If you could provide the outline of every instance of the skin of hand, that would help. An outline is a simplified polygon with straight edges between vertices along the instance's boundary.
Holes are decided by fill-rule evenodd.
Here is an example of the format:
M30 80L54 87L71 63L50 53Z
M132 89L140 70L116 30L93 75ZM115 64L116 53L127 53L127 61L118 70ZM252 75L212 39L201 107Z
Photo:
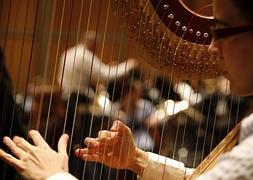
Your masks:
M8 164L14 167L24 178L29 179L42 179L42 180L46 179L52 175L57 173L64 172L68 172L68 158L67 151L68 135L63 134L59 140L58 145L58 152L57 152L50 148L50 147L39 133L38 131L32 130L29 132L29 136L33 141L34 145L31 144L23 138L16 136L12 140L8 137L3 137L3 141L6 145L12 152L15 156L15 157L11 155L0 149L0 158Z
M102 163L107 166L114 168L121 169L129 169L137 174L141 175L147 163L147 156L145 152L137 148L134 141L130 128L128 127L120 121L115 121L111 127L110 131L103 130L98 133L98 138L86 138L84 142L88 147L83 149L78 149L75 151L75 155L83 159L83 160L94 161Z
M127 61L127 65L131 67L132 68L136 68L138 65L138 61L137 60L133 58L129 58Z

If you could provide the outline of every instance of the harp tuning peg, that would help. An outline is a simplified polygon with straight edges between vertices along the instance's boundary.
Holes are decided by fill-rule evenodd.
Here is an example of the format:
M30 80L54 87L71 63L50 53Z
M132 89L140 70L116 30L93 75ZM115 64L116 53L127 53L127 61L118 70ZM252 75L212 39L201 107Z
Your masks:
M201 36L201 32L199 31L197 31L196 34L196 36Z
M166 4L163 6L164 10L167 10L170 6Z
M181 23L178 21L176 21L175 24L176 26L180 26Z
M169 14L168 16L171 20L172 18L173 20L174 16L173 14Z
M183 31L187 31L187 27L185 26L183 26L182 29Z
M209 34L208 33L204 33L204 38L208 38L209 36Z

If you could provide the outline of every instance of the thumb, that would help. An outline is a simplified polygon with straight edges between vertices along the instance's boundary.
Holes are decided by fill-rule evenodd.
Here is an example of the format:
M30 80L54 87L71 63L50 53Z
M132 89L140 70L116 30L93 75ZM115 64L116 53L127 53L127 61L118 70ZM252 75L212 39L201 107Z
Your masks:
M118 120L114 121L114 122L110 130L116 132L114 131L118 132L119 135L121 135L131 129L127 128L129 127L127 126L122 122Z
M67 147L69 136L67 134L63 134L60 138L58 144L58 153L62 154L67 155Z

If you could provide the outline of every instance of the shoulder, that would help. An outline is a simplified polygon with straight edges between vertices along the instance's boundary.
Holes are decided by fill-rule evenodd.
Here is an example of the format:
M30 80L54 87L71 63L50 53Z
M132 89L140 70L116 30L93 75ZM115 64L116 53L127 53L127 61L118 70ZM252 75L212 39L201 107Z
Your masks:
M253 134L253 113L243 119L241 124L240 135L240 142L241 142L245 139Z
M253 135L251 135L236 146L230 151L223 155L216 165L211 170L204 174L199 177L198 180L215 179L253 179L253 169L252 171L253 163L253 156L251 155L253 151Z

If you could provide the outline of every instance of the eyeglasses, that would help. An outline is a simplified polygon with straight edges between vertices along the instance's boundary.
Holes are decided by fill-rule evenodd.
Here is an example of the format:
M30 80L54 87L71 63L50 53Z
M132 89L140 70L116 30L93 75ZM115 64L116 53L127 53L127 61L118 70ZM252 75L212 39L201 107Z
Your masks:
M221 28L211 27L211 32L213 36L213 37L215 40L219 40L225 38L235 35L242 33L249 32L249 31L253 31L253 25L247 25L247 26L231 27L225 28Z

